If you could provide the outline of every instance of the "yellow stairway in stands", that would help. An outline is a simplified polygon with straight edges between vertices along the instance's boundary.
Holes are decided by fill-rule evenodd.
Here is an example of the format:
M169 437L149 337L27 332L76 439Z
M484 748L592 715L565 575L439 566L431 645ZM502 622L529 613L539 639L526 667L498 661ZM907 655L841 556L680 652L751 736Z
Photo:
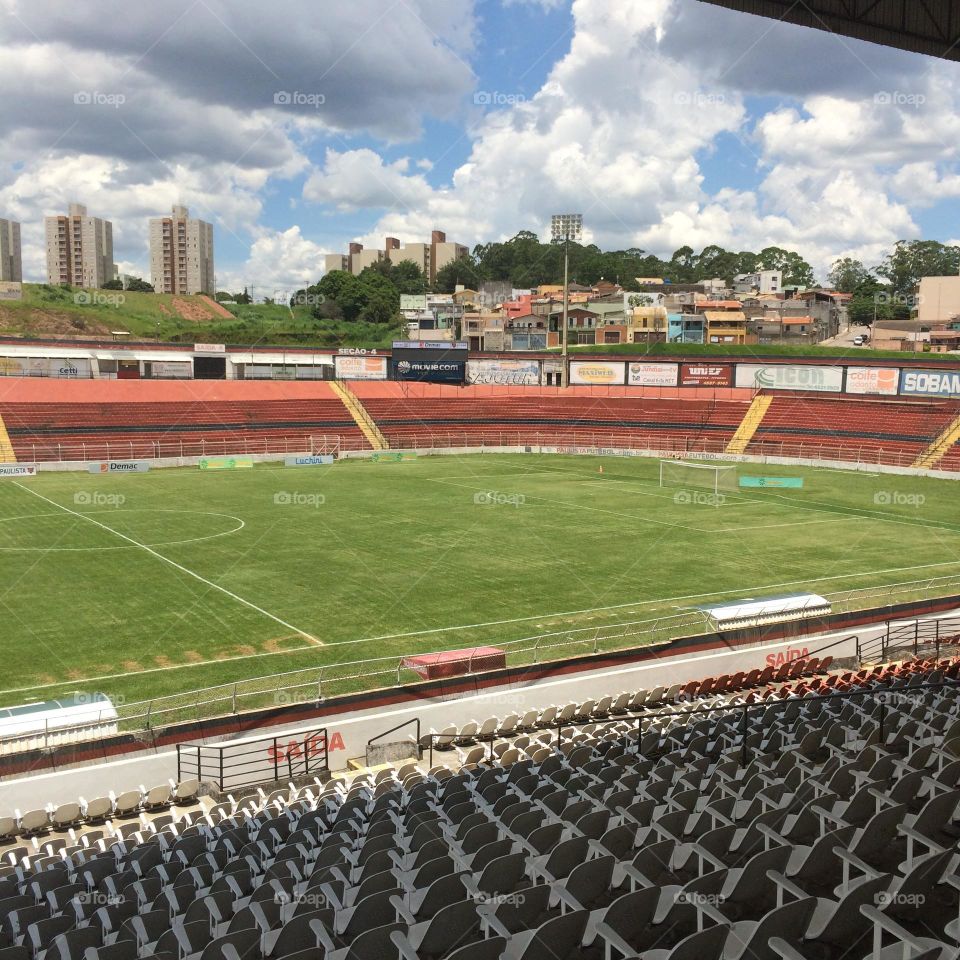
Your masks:
M771 395L757 394L734 435L726 449L727 453L737 454L744 453L762 422L773 400Z
M17 458L11 442L9 436L7 429L2 417L0 417L0 463L13 463L17 462Z
M912 465L916 468L923 468L930 469L934 468L960 438L960 415L948 425L948 426L930 445Z
M358 397L341 381L329 381L331 387L339 397L374 450L378 451L390 449L387 440L363 406Z

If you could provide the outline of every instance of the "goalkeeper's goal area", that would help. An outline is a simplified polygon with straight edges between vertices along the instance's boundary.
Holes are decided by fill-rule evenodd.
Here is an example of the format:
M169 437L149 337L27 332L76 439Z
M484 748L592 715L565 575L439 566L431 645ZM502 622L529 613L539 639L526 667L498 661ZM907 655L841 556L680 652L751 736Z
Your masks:
M736 492L738 488L737 466L687 462L683 461L660 461L660 487L702 488L710 490L716 494L723 492Z

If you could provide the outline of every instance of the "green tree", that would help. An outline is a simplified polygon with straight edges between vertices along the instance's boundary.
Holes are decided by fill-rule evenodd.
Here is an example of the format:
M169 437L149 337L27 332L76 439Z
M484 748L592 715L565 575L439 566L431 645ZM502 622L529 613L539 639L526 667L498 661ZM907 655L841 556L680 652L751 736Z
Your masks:
M777 247L769 247L759 251L758 260L763 270L779 270L782 275L783 286L798 286L802 288L808 288L814 286L815 278L812 268L798 253Z
M110 279L102 284L101 289L108 290L124 290L122 280L116 279Z
M960 247L950 246L934 241L912 240L914 241L899 241L891 254L886 257L876 272L888 280L894 293L904 295L913 295L922 277L957 275L960 270Z
M856 259L847 257L836 260L833 264L828 277L828 283L833 290L844 293L854 293L870 275L862 262Z
M438 292L447 293L453 293L457 285L476 290L482 282L482 274L471 256L463 256L449 263L437 271L436 288Z
M355 279L354 275L347 271L334 270L326 273L315 286L308 288L306 292L319 293L329 299L338 300L342 289Z

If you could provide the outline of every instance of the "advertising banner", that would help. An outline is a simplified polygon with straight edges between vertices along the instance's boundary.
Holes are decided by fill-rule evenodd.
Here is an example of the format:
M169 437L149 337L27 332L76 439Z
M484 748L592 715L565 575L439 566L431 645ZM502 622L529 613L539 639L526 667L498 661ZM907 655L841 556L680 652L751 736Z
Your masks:
M635 386L678 386L678 364L634 362L630 362L628 369L628 384Z
M399 360L392 360L393 379L398 380L438 383L463 384L466 374L466 363L461 361L448 361L430 360L414 361L403 359Z
M385 357L373 356L354 356L336 356L335 361L336 378L344 380L385 380L387 376L387 362Z
M841 393L843 382L843 369L839 367L777 364L773 365L737 364L736 386L754 389L769 389L835 393Z
M400 311L422 311L426 310L426 303L427 299L425 295L420 295L400 294Z
M252 459L248 457L210 457L208 458L201 458L198 465L201 470L228 470L252 468L254 464Z
M538 385L540 381L540 363L535 360L470 360L467 365L467 382L471 384L492 385Z
M462 342L448 342L425 341L421 342L394 342L391 360L391 375L394 380L440 383L461 384L465 381L468 355L468 345Z
M902 370L900 393L904 395L913 395L951 397L960 396L960 371L952 370Z
M301 467L325 465L330 465L334 463L334 457L331 455L304 455L302 456L293 456L285 458L285 466L290 467Z
M730 387L733 383L733 366L729 364L724 364L704 362L705 363L684 363L680 365L680 385L687 387Z
M85 358L72 359L41 357L24 358L20 357L0 357L0 375L12 376L64 378L69 379L91 377L91 369L90 360Z
M191 361L150 361L151 377L161 379L190 379L193 375L193 369Z
M738 479L740 488L766 488L789 489L802 489L804 485L804 478L780 477L764 477L742 476Z
M570 366L570 383L580 385L623 385L625 381L625 372L626 364L622 362L582 361L571 361Z
M858 395L869 395L896 396L898 392L900 373L898 369L865 367L847 367L846 393Z
M145 473L150 470L150 463L147 461L107 461L103 462L95 462L88 464L88 471L93 474L112 474Z
M0 478L11 478L33 476L37 475L37 469L36 465L30 464L0 464Z
M417 459L417 455L415 452L388 451L384 452L376 452L370 455L371 462L398 462L413 461Z

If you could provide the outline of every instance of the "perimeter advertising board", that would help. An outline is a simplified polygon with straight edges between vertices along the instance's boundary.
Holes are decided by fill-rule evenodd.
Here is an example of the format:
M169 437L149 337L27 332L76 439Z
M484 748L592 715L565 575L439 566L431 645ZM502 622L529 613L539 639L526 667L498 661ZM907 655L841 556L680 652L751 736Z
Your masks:
M211 457L199 459L198 465L201 470L229 470L253 468L254 464L252 459L248 457Z
M730 387L733 383L733 366L729 364L705 363L685 363L680 365L680 385L686 387Z
M466 378L466 371L468 352L468 344L461 342L425 341L404 342L400 341L393 344L391 359L391 374L393 380L455 384L463 384Z
M540 384L540 362L535 360L470 360L467 365L467 382L471 384L488 385L531 386Z
M37 475L37 469L36 465L30 464L0 464L0 478L17 478Z
M736 374L736 386L753 389L768 389L834 393L841 393L843 385L843 368L830 366L777 364L773 365L738 364Z
M903 370L901 380L900 393L906 395L952 397L960 396L960 371L954 370Z
M630 362L628 368L628 384L632 386L678 386L678 364L635 362Z
M582 361L571 361L570 366L570 383L578 385L623 385L625 381L626 364L622 362Z
M870 367L847 367L846 393L857 395L897 396L901 372L897 369Z
M101 462L95 462L88 465L88 471L93 474L114 474L144 473L149 471L151 464L147 461L105 461Z
M376 356L353 356L336 356L335 361L336 378L344 380L385 380L387 376L387 364L386 357Z

